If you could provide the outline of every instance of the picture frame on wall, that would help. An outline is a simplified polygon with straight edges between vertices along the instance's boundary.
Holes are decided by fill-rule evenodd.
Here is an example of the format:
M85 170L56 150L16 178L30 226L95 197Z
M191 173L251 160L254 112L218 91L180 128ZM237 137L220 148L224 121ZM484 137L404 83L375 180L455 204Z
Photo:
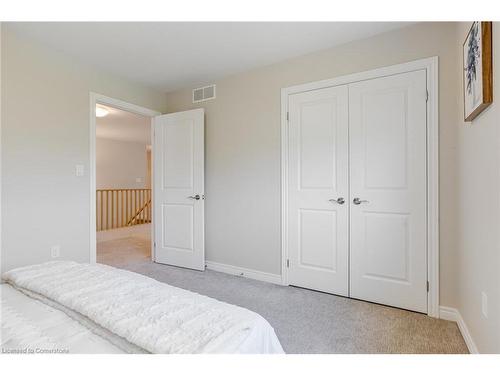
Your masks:
M489 106L493 101L493 77L492 68L493 64L492 57L492 22L474 22L471 27L463 45L463 81L464 103L464 120L470 122Z

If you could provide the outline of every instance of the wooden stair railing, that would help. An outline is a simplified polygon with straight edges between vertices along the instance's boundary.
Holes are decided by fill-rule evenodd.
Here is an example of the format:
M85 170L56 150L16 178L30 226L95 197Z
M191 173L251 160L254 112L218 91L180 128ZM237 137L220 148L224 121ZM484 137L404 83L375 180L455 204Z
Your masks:
M151 222L151 220L145 216L148 216L144 214L144 213L146 209L150 209L151 200L148 200L144 205L144 206L140 208L134 216L127 222L127 226L131 226L131 225L147 223Z
M150 223L152 218L151 205L151 189L96 189L96 230L99 231L113 229L139 224Z

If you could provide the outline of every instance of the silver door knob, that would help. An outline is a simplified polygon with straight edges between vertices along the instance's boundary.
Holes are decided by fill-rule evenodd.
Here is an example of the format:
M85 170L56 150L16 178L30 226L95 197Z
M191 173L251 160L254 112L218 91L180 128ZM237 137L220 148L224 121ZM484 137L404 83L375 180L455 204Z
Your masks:
M189 195L188 199L196 200L200 200L201 198L201 196L197 194L198 195L190 196Z
M353 203L356 205L358 205L362 203L369 203L369 201L367 200L361 200L361 199L356 197L356 198L353 199Z
M345 203L345 199L342 197L340 197L336 199L329 199L329 202L334 203L340 204L341 205Z

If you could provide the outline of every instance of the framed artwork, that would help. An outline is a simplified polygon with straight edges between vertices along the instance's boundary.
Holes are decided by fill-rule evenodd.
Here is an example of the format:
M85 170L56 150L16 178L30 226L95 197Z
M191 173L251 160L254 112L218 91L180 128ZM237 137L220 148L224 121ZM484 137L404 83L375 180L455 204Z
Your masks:
M471 121L493 102L492 48L492 22L475 22L474 21L463 45L463 72L464 106L464 117L465 121Z

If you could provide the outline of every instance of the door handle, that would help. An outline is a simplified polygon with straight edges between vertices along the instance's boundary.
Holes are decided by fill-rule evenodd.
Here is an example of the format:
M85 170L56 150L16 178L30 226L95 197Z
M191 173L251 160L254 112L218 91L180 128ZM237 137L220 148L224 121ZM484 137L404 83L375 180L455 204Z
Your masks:
M353 199L353 203L356 205L360 205L362 203L369 203L369 201L367 200L361 200L361 199L357 197Z
M196 200L200 200L201 198L201 196L197 194L198 195L190 196L186 197L189 199Z
M329 199L329 202L334 203L340 204L341 205L345 203L345 199L342 197L340 197L336 199Z

